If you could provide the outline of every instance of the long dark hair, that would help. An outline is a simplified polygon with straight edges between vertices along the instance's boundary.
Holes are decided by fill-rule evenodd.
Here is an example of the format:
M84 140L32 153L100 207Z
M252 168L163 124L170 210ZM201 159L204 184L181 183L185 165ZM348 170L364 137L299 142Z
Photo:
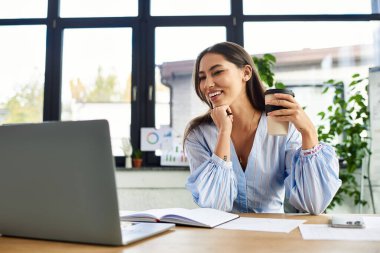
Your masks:
M246 89L246 93L251 104L255 109L262 112L265 110L264 93L264 87L260 79L256 68L254 64L251 56L246 52L244 48L239 45L235 43L229 42L221 42L207 48L200 53L197 58L195 64L193 74L193 79L195 91L199 98L205 103L209 106L210 110L206 114L197 117L190 121L185 131L184 138L185 141L187 137L192 130L201 124L206 123L211 123L212 119L210 115L210 111L213 108L211 102L209 102L205 96L201 91L200 87L199 72L199 66L201 61L205 54L209 53L213 53L221 55L228 61L234 64L239 68L243 68L244 66L249 65L252 67L252 74L251 78L247 82Z

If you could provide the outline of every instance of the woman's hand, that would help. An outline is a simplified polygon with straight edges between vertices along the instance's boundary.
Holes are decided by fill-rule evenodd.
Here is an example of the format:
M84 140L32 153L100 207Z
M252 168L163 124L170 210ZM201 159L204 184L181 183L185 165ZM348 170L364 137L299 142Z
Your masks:
M297 102L293 96L286 94L276 93L278 94L274 94L274 98L266 103L267 104L285 107L287 109L282 109L271 112L267 114L279 121L287 121L292 122L297 129L302 135L302 149L310 149L318 144L318 139L317 132L313 124L310 119L302 108Z
M219 131L219 133L229 134L230 135L232 130L232 126L233 118L232 112L229 106L227 105L222 105L212 109L210 114L213 120Z

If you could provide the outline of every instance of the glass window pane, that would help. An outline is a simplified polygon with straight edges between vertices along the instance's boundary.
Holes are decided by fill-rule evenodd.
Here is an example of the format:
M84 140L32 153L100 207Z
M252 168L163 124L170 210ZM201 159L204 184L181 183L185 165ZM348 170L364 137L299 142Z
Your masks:
M202 50L218 42L226 41L226 29L222 27L166 27L156 29L156 46L155 50L156 54L156 118L155 120L157 128L164 125L171 125L175 136L182 136L188 122L193 118L206 112L209 107L202 103L195 93L192 83L192 73L195 59Z
M121 139L130 137L131 111L131 70L132 48L131 44L132 28L108 28L94 29L72 29L64 31L63 63L62 84L62 105L61 120L70 120L107 119L110 125L110 127L114 156L123 155L121 148Z
M151 0L151 16L174 16L197 15L229 15L231 12L230 4L230 0L176 0Z
M321 88L300 89L302 85L319 85L331 79L349 82L353 74L358 73L364 77L368 76L368 68L374 64L376 55L374 51L374 26L369 22L264 22L244 23L244 45L248 52L257 56L267 53L273 54L277 60L274 71L277 80L289 86L297 86L296 97L302 106L306 106L306 110L314 122L319 125L319 118L316 114L321 110L321 104L328 104L323 101L331 101L331 97L320 94Z
M279 14L366 14L371 13L371 0L300 0L243 0L243 10L244 14L249 15L263 15L268 14L272 15Z
M137 16L138 12L138 0L79 0L60 0L60 17L105 17L128 16Z
M43 117L43 91L45 68L45 56L46 26L0 26L0 36L1 40L0 55L1 90L0 95L0 124L7 123L41 122Z
M47 0L0 0L0 19L27 18L43 18L47 17Z

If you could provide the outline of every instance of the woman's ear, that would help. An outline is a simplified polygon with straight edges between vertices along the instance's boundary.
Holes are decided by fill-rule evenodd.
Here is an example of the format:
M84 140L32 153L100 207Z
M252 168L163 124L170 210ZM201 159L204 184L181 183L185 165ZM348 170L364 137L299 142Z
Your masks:
M252 76L252 67L249 65L245 65L243 69L243 77L244 81L248 81Z

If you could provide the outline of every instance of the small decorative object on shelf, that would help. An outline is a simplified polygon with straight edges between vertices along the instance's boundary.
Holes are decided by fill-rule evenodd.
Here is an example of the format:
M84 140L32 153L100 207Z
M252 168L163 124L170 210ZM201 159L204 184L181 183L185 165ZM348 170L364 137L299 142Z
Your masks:
M142 165L143 160L142 157L142 151L140 149L137 149L133 150L133 152L132 157L133 167L138 168L140 168Z
M125 157L125 168L130 169L132 168L132 160L131 155L132 157L133 148L132 146L129 138L122 138L122 147L121 147L124 153Z

